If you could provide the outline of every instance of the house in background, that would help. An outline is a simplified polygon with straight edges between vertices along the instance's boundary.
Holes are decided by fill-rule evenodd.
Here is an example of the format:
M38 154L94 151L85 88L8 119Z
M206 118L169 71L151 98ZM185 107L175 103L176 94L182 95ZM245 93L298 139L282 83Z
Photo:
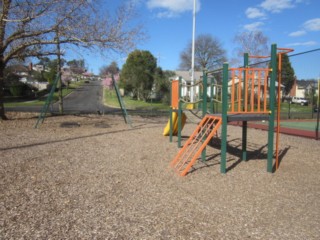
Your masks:
M83 74L82 72L82 77L85 79L89 80L93 80L94 76L94 74L90 72L84 72Z
M178 80L180 76L182 78L181 80L183 85L181 89L181 97L185 98L190 99L191 93L191 72L189 71L175 71L175 76L169 79L172 80ZM195 71L194 74L194 84L199 81L202 80L203 72L199 71ZM195 96L198 96L199 94L199 85L194 87L194 92ZM209 92L210 94L210 91Z
M31 65L33 70L39 72L45 71L45 66L41 64L32 65L31 63Z
M20 64L16 65L12 65L6 68L9 73L6 77L6 85L9 85L17 81L30 86L39 90L46 89L47 85L47 82L43 83L34 78L32 71L35 71L31 63L28 67L23 65Z
M27 83L27 82L29 78L29 71L28 67L21 65L16 65L14 66L10 66L10 70L11 74L15 75L19 80L20 82Z
M295 80L291 90L289 94L292 97L296 97L305 98L312 93L313 88L315 91L315 96L319 96L318 82L315 80Z
M319 96L318 81L314 80L295 80L294 84L289 94L292 97L299 97L303 98L310 97L314 90L314 96ZM178 80L181 76L183 86L181 90L181 97L189 99L191 94L190 88L191 82L191 76L189 71L175 71L175 76L169 79L172 80ZM203 72L195 72L195 76L194 83L202 79ZM196 99L199 94L199 86L196 86L194 92ZM255 80L254 87L255 88L254 93L258 92L258 85ZM213 93L214 95L219 92L219 88L218 91L214 85ZM260 82L260 88L264 88L264 80ZM211 90L209 85L207 91L208 96L210 96L210 92ZM277 92L278 86L278 81L275 84ZM231 79L228 84L231 88ZM281 85L281 89L284 90L284 85ZM280 99L283 96L281 91ZM263 93L260 97L264 97ZM236 78L235 83L238 81ZM269 98L268 94L266 98ZM243 89L243 82L242 87Z
M182 97L186 97L189 98L190 96L190 91L191 79L190 72L188 71L175 71L176 76L170 79L179 79L179 77L182 77L182 84L186 85L182 87L181 92ZM266 79L261 79L261 81L258 81L258 75L254 76L254 83L250 82L253 80L250 77L248 80L248 87L254 86L254 92L256 93L261 92L263 94L260 94L261 99L265 98L264 97L263 91L264 93L265 84L268 84L267 88L269 88L269 86L268 82L265 83ZM234 80L230 79L228 83L228 91L230 94L232 84L232 80L235 85L238 89L239 82L239 78L235 75ZM215 82L212 93L214 96L222 92L222 87L223 86L219 85ZM195 72L195 83L198 81L202 80L202 77L203 73L201 72ZM195 96L198 96L199 92L199 85L195 87ZM211 86L208 86L207 91L207 95L210 96L211 94ZM276 92L277 92L278 86L278 82L275 83L276 88ZM243 81L241 84L241 89L243 89L244 88ZM281 85L281 89L285 88L283 87L285 86ZM269 94L265 97L269 98ZM261 78L261 73L260 76Z

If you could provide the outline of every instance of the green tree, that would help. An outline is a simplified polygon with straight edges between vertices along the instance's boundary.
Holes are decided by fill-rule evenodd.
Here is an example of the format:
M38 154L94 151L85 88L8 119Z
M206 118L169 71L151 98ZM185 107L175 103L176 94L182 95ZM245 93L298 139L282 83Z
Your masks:
M121 85L124 86L125 90L132 92L134 97L140 100L144 100L145 101L149 99L152 89L154 81L154 76L157 65L156 58L148 51L140 50L136 50L131 52L128 57L125 64L123 66L121 74Z
M283 54L282 57L282 64L281 79L281 84L284 85L284 94L286 95L290 93L290 89L291 90L294 83L295 78L295 74L294 70L291 65L291 63L287 54ZM278 59L277 61L279 61Z
M50 60L47 64L47 70L49 71L45 71L43 74L44 78L51 84L53 83L57 74L58 68L58 59L52 59L54 60ZM61 67L63 66L66 61L63 59L61 59Z
M85 72L86 70L85 64L85 60L83 59L78 60L74 59L70 61L68 61L66 62L67 66L69 66L72 73L77 74L81 74Z
M157 67L155 72L154 85L154 90L157 94L158 97L161 98L162 102L169 105L170 103L170 82L169 78L175 76L175 72L167 70L163 71L161 67Z

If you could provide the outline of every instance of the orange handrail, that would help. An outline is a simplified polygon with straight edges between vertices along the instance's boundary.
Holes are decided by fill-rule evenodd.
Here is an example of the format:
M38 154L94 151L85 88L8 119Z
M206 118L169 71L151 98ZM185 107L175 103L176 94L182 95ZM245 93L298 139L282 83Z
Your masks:
M279 54L285 54L291 52L295 51L293 50L295 49L287 48L277 48L277 50L283 51L278 53Z

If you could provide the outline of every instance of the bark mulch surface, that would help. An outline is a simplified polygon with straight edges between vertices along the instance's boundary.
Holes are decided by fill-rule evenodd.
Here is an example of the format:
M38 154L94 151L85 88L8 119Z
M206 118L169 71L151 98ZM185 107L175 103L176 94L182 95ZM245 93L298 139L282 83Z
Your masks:
M320 170L319 141L286 135L280 135L280 168L273 174L266 172L267 146L267 132L256 129L248 129L248 162L240 162L241 150L241 128L237 126L228 126L228 146L227 163L229 170L226 175L220 173L220 162L219 138L215 139L207 149L208 160L204 162L199 161L188 175L180 178L168 165L178 152L176 137L172 143L161 134L168 119L162 118L132 116L133 128L125 124L121 116L108 115L100 116L92 115L48 117L38 130L33 128L36 122L35 116L30 113L19 114L7 113L11 121L0 121L0 239L292 239L320 239ZM196 125L187 122L183 130L184 140L192 133Z

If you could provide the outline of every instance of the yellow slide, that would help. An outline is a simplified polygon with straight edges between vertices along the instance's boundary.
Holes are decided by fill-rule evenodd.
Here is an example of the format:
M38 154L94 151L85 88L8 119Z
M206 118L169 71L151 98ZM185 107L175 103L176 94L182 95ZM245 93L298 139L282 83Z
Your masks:
M172 119L173 129L172 131L173 135L177 135L178 133L178 113L176 112L172 112ZM169 136L170 134L170 119L169 119L167 124L165 128L164 127L163 135L165 136ZM187 118L185 114L183 112L182 114L182 123L181 130L182 130L185 124Z

